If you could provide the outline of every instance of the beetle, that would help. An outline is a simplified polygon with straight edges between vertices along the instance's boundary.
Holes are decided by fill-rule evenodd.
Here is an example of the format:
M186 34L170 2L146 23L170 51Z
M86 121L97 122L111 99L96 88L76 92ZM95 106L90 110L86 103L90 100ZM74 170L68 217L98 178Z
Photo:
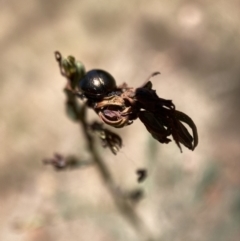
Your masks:
M97 100L101 99L105 96L114 91L117 89L116 82L112 75L105 71L100 69L94 69L89 71L79 80L78 87L82 94L87 98L93 100Z

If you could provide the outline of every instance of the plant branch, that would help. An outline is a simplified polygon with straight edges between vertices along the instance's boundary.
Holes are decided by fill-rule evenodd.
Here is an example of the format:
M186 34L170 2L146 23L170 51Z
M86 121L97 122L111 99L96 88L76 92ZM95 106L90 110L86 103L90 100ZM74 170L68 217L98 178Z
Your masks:
M66 69L64 69L66 62L64 62L65 65L62 64L62 60L60 52L56 52L55 55L60 67L61 73L67 80L67 84L64 90L66 97L66 110L68 115L73 121L78 122L85 137L88 150L91 155L93 164L94 162L98 170L103 181L106 185L111 195L116 206L120 212L128 221L134 228L139 236L141 237L141 240L148 241L152 241L150 233L147 227L134 208L133 202L131 202L130 195L126 196L119 190L109 169L101 157L97 150L95 140L91 126L87 121L87 105L85 101L82 105L79 104L76 93L74 84L72 80L71 75L66 74ZM108 145L114 154L116 154L116 148L120 146L121 148L121 138L114 133L112 133L114 137L110 145L108 142ZM74 70L71 69L73 78L77 79L76 78ZM139 191L134 194L137 198L140 193ZM107 134L111 135L110 130ZM132 201L135 199L132 197ZM107 139L105 136L105 141Z

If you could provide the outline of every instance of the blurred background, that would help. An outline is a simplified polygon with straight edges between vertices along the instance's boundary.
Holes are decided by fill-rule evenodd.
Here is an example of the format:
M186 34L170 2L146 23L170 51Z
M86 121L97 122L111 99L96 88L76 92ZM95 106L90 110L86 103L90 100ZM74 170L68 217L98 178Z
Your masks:
M139 235L117 210L112 199L94 166L75 171L56 172L49 166L44 166L41 160L58 152L64 155L73 154L87 159L89 155L86 149L84 138L78 126L69 120L64 111L64 103L65 97L62 91L66 81L61 77L54 55L54 50L59 50L65 57L71 54L84 63L87 69L100 68L107 70L114 76L118 84L125 82L134 87L140 86L153 71L160 71L161 75L154 77L152 84L161 98L172 99L178 109L189 115L195 122L198 128L200 141L194 153L183 147L182 155L174 142L167 145L162 145L152 138L138 119L133 125L116 131L123 139L124 146L117 156L99 146L99 150L112 173L118 186L125 190L142 187L145 193L143 199L134 207L156 240L177 241L240 241L240 159L239 142L240 47L239 43L240 1L186 0L112 1L108 0L32 1L1 0L0 59L0 196L0 240L9 241L52 241L79 240L112 241L139 240ZM149 175L143 184L137 183L135 170L140 167L148 168ZM97 119L96 115L90 110L89 119Z

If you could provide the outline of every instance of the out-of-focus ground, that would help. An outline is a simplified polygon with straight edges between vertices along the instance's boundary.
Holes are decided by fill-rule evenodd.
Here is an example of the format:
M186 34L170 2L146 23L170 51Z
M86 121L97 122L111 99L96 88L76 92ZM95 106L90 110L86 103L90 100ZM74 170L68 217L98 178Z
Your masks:
M116 131L123 137L124 147L116 157L108 150L99 148L120 187L127 190L141 186L145 191L145 198L135 207L139 213L156 240L177 241L240 241L240 144L239 140L240 48L240 0L216 1L212 0L194 1L175 0L171 1L119 1L94 0L88 1L29 1L0 0L0 31L0 213L0 240L7 241L54 241L77 240L86 241L139 240L138 236L116 209L108 192L94 166L80 170L61 172L55 172L52 168L42 165L41 159L52 156L54 152L79 155L84 158L88 157L83 137L78 126L70 121L64 113L64 96L62 90L65 83L61 76L53 54L55 50L61 51L64 56L71 54L83 61L87 69L100 68L107 70L115 77L118 83L127 82L131 86L140 86L153 71L161 71L161 75L153 78L153 85L160 97L173 100L177 108L192 117L198 128L200 140L199 145L193 153L184 147L182 155L175 144L162 145L154 140L139 121L128 127ZM135 170L139 167L147 167L149 171L148 179L141 185L136 182ZM91 112L90 118L96 118L95 114Z

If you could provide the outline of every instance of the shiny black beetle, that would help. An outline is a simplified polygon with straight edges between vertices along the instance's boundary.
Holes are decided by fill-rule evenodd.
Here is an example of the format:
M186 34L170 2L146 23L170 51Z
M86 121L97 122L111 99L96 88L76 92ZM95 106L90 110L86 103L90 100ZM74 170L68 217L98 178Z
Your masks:
M114 78L107 72L103 70L98 69L95 69L88 71L83 77L79 79L79 83L78 87L86 98L94 100L99 100L113 91L117 89L116 82Z

